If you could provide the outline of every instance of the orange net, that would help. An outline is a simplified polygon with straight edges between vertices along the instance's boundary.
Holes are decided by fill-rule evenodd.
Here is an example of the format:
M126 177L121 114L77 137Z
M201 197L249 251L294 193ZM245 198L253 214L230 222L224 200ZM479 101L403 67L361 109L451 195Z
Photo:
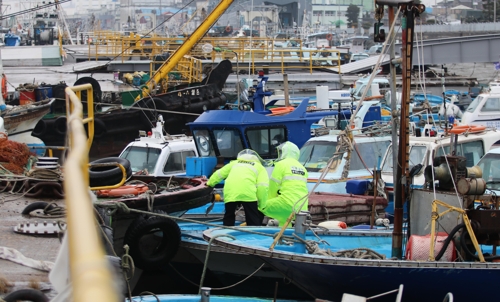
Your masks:
M0 133L0 162L3 167L11 172L15 174L24 174L24 167L27 163L30 156L30 152L28 146L24 144L9 140L6 133Z

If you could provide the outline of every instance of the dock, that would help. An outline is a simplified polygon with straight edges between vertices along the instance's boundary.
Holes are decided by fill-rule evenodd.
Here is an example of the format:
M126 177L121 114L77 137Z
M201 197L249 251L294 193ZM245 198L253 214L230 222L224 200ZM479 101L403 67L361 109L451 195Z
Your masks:
M48 278L48 271L37 269L5 259L6 253L12 257L12 249L16 250L24 256L31 259L41 261L46 261L48 265L55 262L61 242L57 236L21 234L14 232L14 227L22 223L37 221L43 223L43 221L51 222L62 218L55 219L25 218L21 214L24 208L29 204L36 201L55 202L58 206L63 206L65 200L61 199L36 199L23 197L21 193L12 194L4 192L0 194L0 268L0 277L7 281L12 286L6 287L9 292L24 288L28 288L38 286L40 290L44 291L49 298L55 294Z

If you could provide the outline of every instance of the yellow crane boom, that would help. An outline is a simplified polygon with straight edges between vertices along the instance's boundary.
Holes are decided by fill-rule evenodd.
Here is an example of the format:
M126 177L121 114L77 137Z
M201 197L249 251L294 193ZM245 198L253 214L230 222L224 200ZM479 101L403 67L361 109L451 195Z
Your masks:
M233 0L222 0L207 17L189 37L187 37L183 44L169 57L151 77L149 81L146 82L142 88L142 94L138 96L138 99L142 98L150 94L156 84L166 77L171 70L175 67L182 57L190 51L196 43L200 41L205 34L210 28L227 9L233 2Z

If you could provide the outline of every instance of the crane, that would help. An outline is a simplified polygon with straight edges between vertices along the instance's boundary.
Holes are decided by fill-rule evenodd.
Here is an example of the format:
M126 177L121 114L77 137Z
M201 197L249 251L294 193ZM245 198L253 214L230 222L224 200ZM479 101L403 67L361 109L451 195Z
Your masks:
M142 90L136 99L136 101L150 95L151 92L160 81L167 76L170 71L177 65L181 58L185 55L192 49L194 45L200 41L213 24L215 24L219 18L235 0L221 0L220 2L201 24L197 28L184 42L160 67L142 87Z

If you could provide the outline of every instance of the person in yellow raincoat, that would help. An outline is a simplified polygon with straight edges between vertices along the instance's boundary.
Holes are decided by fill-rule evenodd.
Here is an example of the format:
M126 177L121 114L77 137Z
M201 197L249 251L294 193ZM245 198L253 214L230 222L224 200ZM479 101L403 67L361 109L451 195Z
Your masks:
M237 159L232 161L220 169L214 172L207 183L207 185L213 187L220 182L225 179L225 182L223 190L225 207L225 213L223 219L223 225L228 226L235 226L235 211L237 206L241 204L244 208L246 224L249 226L261 226L264 216L258 209L264 206L267 199L269 182L269 178L266 170L262 164L262 161L258 153L250 149L244 149L238 153Z
M297 212L301 210L308 210L308 203L307 194L308 196L307 181L308 174L304 166L298 162L300 151L298 147L293 143L288 141L281 144L277 147L278 157L274 164L274 169L270 178L268 199L261 211L267 216L279 221L279 226L283 226L292 212Z

